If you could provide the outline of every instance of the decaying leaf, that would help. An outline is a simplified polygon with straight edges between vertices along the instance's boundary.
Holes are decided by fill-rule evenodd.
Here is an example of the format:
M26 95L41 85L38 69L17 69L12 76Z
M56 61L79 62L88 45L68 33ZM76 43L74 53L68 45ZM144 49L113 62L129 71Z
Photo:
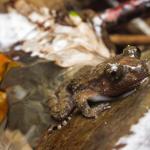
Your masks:
M76 13L71 13L67 15L63 18L58 18L59 16L56 11L47 9L49 8L42 7L37 11L34 10L27 14L26 13L22 14L15 9L14 9L9 12L5 14L0 14L0 18L2 21L0 24L0 33L2 29L3 31L0 37L0 45L3 49L7 49L17 42L23 41L21 44L14 47L15 50L22 50L26 52L30 52L32 56L37 56L44 59L53 61L60 66L67 67L82 63L86 64L91 63L98 63L104 60L104 58L108 58L111 55L109 50L105 44L102 38L97 37L91 23L85 22L82 20L78 14L74 15ZM71 25L69 24L71 21Z

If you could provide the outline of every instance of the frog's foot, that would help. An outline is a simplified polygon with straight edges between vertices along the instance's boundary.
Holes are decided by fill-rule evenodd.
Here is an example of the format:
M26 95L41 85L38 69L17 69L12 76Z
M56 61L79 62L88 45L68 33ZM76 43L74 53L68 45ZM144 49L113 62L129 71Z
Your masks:
M71 100L65 99L60 100L56 100L50 99L49 102L50 111L51 117L57 121L62 121L66 119L71 113L73 110L73 106L74 106Z
M76 93L74 96L74 100L75 100L77 106L82 113L83 115L84 116L88 118L97 118L97 115L102 111L106 109L110 108L110 107L109 103L104 103L94 107L91 107L88 102L89 98L93 97L97 95L97 93L91 90L87 89L88 90L81 91L80 93Z
M50 133L54 131L55 130L61 130L62 128L62 127L66 126L71 119L72 116L71 115L69 116L64 120L61 122L56 122L55 124L51 124L48 129L48 133Z
M92 118L96 119L97 118L99 113L105 110L110 108L110 104L108 103L103 103L105 104L101 104L93 108L87 107L86 107L82 110L82 114L86 117L88 118Z

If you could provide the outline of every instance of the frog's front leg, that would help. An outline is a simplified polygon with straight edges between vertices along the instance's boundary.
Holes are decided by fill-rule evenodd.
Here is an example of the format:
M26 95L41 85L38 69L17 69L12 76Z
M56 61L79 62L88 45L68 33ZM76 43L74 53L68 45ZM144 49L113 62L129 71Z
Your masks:
M70 95L66 90L67 89L63 88L61 90L61 88L55 92L51 91L49 94L49 100L48 104L50 109L50 113L53 118L58 121L62 121L66 119L69 115L73 109L74 105Z
M109 108L108 105L109 107L109 103L107 103L99 104L99 105L94 107L90 107L90 106L88 102L89 98L96 96L97 96L97 93L91 90L88 89L78 92L74 95L74 99L76 104L78 108L82 113L85 117L90 118L97 118L97 115L102 111Z

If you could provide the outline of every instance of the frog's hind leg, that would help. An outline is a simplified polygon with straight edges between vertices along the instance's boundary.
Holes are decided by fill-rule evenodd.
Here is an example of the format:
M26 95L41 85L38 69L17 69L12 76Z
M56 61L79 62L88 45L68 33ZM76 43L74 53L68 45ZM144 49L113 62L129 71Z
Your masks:
M61 92L55 92L57 93L51 92L49 94L49 99L48 103L50 110L50 114L52 117L53 118L57 121L61 121L61 122L65 120L71 113L73 110L74 105L69 94L66 90L62 88L61 90L57 90Z
M88 104L88 99L97 95L96 92L95 92L91 90L87 89L88 90L84 90L79 93L77 92L78 93L74 95L74 99L76 103L77 106L84 116L88 118L97 118L97 115L102 111L106 109L110 108L110 107L109 103L106 103L100 104L94 107L90 107L89 102Z

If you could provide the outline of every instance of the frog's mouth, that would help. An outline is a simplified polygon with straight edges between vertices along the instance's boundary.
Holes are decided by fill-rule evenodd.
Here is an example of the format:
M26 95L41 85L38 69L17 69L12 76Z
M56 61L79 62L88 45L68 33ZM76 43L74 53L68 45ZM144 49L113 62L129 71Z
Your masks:
M92 102L106 102L119 99L120 98L125 98L129 96L135 92L137 91L137 84L136 84L131 87L135 87L130 89L132 90L130 90L118 96L111 96L97 95L93 97L92 97L87 101ZM138 85L142 85L143 86L147 85L149 81L149 77L147 77L143 79L138 83Z

